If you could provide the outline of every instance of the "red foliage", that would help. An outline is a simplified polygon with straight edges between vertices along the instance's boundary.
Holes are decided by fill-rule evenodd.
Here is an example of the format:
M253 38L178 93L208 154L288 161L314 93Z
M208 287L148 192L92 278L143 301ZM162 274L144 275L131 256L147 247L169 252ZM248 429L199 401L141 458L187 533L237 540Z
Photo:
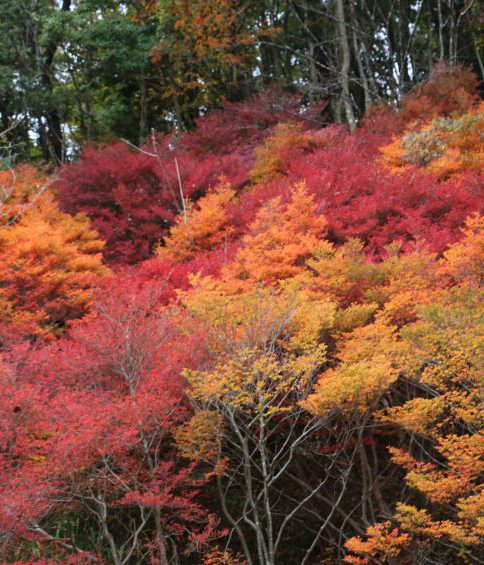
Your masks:
M482 208L483 196L483 177L469 173L458 179L452 179L442 182L430 174L421 174L394 175L379 163L378 149L381 139L362 130L351 135L340 127L331 126L313 135L318 137L316 147L301 149L297 156L292 153L291 160L284 164L284 175L277 177L265 185L258 185L247 190L232 205L232 222L242 231L251 222L260 206L269 199L279 194L286 201L294 183L302 179L306 181L308 188L315 196L321 211L328 220L328 238L338 244L351 237L358 237L368 245L368 253L380 255L385 245L395 240L401 240L405 247L414 245L416 241L426 241L431 250L441 252L461 235L459 231L468 215Z
M71 213L83 210L91 219L94 227L106 242L105 257L108 262L118 261L132 263L149 256L151 245L163 235L167 227L173 220L181 201L175 192L175 172L173 163L166 163L166 168L161 169L156 159L142 153L134 151L124 144L120 143L99 149L87 148L78 161L61 169L61 177L56 186L59 201L63 209Z
M269 90L259 96L238 104L226 104L224 109L210 113L198 120L196 130L178 138L154 136L138 151L120 143L96 149L90 148L85 150L78 161L63 168L56 186L58 198L62 208L71 213L84 212L91 218L93 226L106 242L105 257L108 262L133 264L149 257L153 245L165 235L175 216L182 208L180 184L185 198L198 198L223 175L235 190L246 184L253 159L252 155L255 146L270 133L270 128L282 120L292 119L304 121L309 126L319 126L327 103L323 103L306 112L301 112L300 98Z
M263 141L270 132L271 128L281 122L294 121L303 123L307 129L316 129L328 122L328 101L324 100L306 109L301 110L301 101L299 97L287 94L276 88L268 88L259 94L241 102L234 103L226 102L223 109L211 112L196 121L196 130L185 135L182 142L185 148L200 158L208 153L225 154L242 150L246 147L252 148Z
M169 260L153 257L137 266L133 272L133 276L139 277L139 281L164 281L163 303L167 303L176 297L176 290L187 290L190 286L188 278L190 274L196 273L200 273L204 276L215 275L219 273L222 266L233 258L237 247L237 243L225 243L212 251L204 252L200 252L191 260L187 262L174 263Z
M437 116L441 117L456 116L466 113L471 105L480 99L477 93L479 81L473 72L460 66L449 67L446 63L442 62L436 64L428 80L418 85L406 96L401 100L398 110L382 104L373 107L363 121L363 127L368 131L388 136L399 134L415 122L419 123L429 121Z
M365 132L347 138L340 146L320 150L290 166L290 175L306 178L309 187L313 189L324 213L328 220L328 234L334 241L340 242L350 237L358 237L368 244L370 252L380 254L385 245L399 238L404 244L413 243L417 240L425 240L433 251L441 251L459 236L459 230L467 216L479 208L482 202L482 179L470 174L459 181L449 181L441 183L432 175L394 175L384 170L375 157L371 158L373 139L366 139Z
M473 100L473 93L450 96L449 85L460 84L460 75L441 88L424 86L409 97L400 114L388 113L380 125L367 119L365 126L351 135L342 125L314 131L325 104L301 115L299 99L271 91L240 104L231 104L198 120L197 129L178 138L155 137L138 152L121 143L98 149L87 149L79 161L62 169L56 197L67 212L85 211L102 237L106 239L105 259L117 265L115 274L89 279L89 313L75 321L56 342L29 344L9 318L0 324L0 547L0 559L10 559L9 549L27 541L51 545L60 517L73 512L80 518L115 514L114 543L120 552L129 551L130 527L141 528L143 552L156 562L165 550L159 529L188 551L197 549L219 535L216 518L199 505L199 489L206 483L198 466L181 460L171 436L191 413L184 395L183 368L202 368L207 362L205 336L197 334L188 321L181 325L177 291L189 289L191 273L218 276L224 265L238 257L249 285L261 255L278 256L276 268L287 259L296 272L322 237L323 229L308 234L303 218L326 218L325 235L337 245L353 237L361 238L373 260L383 256L385 245L400 239L404 251L425 243L431 251L441 252L459 236L466 217L482 208L484 178L469 172L445 181L422 171L395 174L381 163L379 147L388 141L386 127L392 123L395 131L410 119L428 119L434 112L452 113ZM198 199L222 174L238 193L224 208L231 230L229 240L199 248L184 261L150 256L152 245L164 236L182 209L179 182L185 198ZM304 143L282 145L272 176L251 177L255 148L266 140L278 122L291 120L305 123ZM261 220L257 231L244 239L257 214L275 197L279 223L272 243ZM297 182L304 180L309 194L283 218ZM291 258L284 247L295 242L289 226L294 219L300 241L308 243ZM77 550L66 539L53 543L65 555ZM6 254L6 262L16 274L19 263ZM39 309L38 294L32 294L32 311ZM366 289L359 274L354 287ZM117 561L136 559L124 553ZM263 183L249 184L253 178L264 179ZM372 436L362 441L372 446ZM95 524L100 532L106 524ZM67 562L77 562L71 554Z
M195 466L182 464L171 441L171 433L189 414L183 399L182 368L193 363L192 352L197 352L196 344L186 340L179 341L171 318L174 314L162 308L164 284L134 276L108 277L100 288L91 314L74 325L69 335L46 348L26 350L25 344L11 343L5 353L0 375L3 393L0 402L0 528L3 533L3 549L6 553L21 540L35 539L42 543L49 543L49 515L53 511L99 512L105 507L108 514L144 511L136 527L140 527L149 552L155 558L164 548L152 525L152 518L144 523L143 516L159 515L163 532L174 537L188 551L197 550L211 539L222 534L216 528L217 520L195 501L203 481L195 475ZM119 552L126 551L122 535L129 535L132 522L127 520L127 532L113 532ZM113 480L119 488L112 488Z

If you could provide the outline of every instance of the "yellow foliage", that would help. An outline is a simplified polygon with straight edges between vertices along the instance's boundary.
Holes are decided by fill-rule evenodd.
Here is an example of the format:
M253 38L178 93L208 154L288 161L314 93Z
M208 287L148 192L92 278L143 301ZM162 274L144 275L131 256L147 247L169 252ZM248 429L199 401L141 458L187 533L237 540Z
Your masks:
M476 495L472 495L465 499L458 502L459 513L458 514L459 518L471 524L475 533L480 539L484 539L484 486L481 485Z
M318 345L322 333L333 328L336 305L324 297L319 300L301 290L300 285L293 281L288 281L278 289L268 286L259 286L252 290L235 294L225 292L225 285L209 277L195 277L191 279L193 287L191 291L179 293L183 305L206 337L206 342L213 355L229 354L242 348L267 350L277 346L287 352L299 352Z
M435 293L433 303L419 308L419 321L401 329L401 336L408 344L412 354L407 356L402 366L411 379L416 379L422 383L443 394L455 389L459 390L465 387L466 392L470 392L483 384L482 372L484 368L484 326L482 322L484 309L482 291L472 287L463 286Z
M354 538L346 545L352 553L345 561L353 563L384 563L432 539L463 546L477 544L482 537L484 522L482 483L484 467L482 392L484 388L484 294L480 288L483 258L482 217L469 218L461 241L450 247L441 259L423 249L403 255L397 243L388 246L386 259L377 262L367 259L362 242L353 239L338 247L323 239L324 225L304 184L296 185L290 202L284 206L278 198L260 212L243 241L233 262L223 267L220 278L193 276L191 290L179 294L186 313L185 325L205 336L209 360L204 371L185 370L192 398L201 410L223 414L228 424L232 414L244 415L249 422L286 419L290 410L303 409L338 426L349 417L363 421L380 443L379 430L412 436L416 449L391 449L392 463L405 468L405 482L432 511L435 504L441 513L435 521L430 511L401 503L391 521L369 527L366 539ZM214 448L217 429L213 425L198 439L198 428L193 431L192 453L197 453L196 443ZM205 431L205 416L193 424ZM221 461L215 473L224 473L227 461Z
M240 351L225 362L220 363L211 371L185 371L184 375L191 384L191 396L201 402L211 402L230 406L248 413L255 413L268 417L274 414L293 409L295 399L306 390L311 379L325 358L325 348L321 345L299 355L287 355L282 359L274 354L246 348Z
M314 392L302 405L312 412L320 415L333 410L356 410L364 411L369 408L374 400L379 398L396 379L398 375L396 370L392 368L391 364L384 356L375 356L370 360L366 360L350 363L341 363L337 368L328 370L319 380Z
M336 313L335 326L336 331L346 333L350 332L356 328L363 326L369 323L378 308L378 304L371 303L369 304L356 304L351 304L347 308L341 309Z
M363 300L366 292L384 283L385 279L385 274L379 265L368 261L363 251L363 244L355 239L351 239L340 247L336 247L327 241L322 241L313 248L313 257L307 261L308 269L303 278L310 288L319 293L326 293L334 298L344 306L348 306L352 303ZM371 298L368 302L375 302Z
M287 123L281 123L277 125L273 134L264 143L264 144L256 149L256 158L254 166L251 172L251 177L254 182L259 183L266 183L279 174L283 174L285 165L284 158L286 152L295 148L303 149L310 146L313 142L311 136L305 134L302 128L302 124L294 122Z
M381 314L388 322L400 326L407 324L415 320L417 316L417 308L428 303L432 300L434 290L438 285L438 269L435 255L423 250L405 254L391 255L381 263L380 268L383 272L386 284L379 291L379 296L383 298L384 303ZM367 298L371 297L374 289L367 292Z
M419 460L404 450L391 448L393 462L406 469L405 483L425 496L430 503L455 509L447 519L434 521L428 512L409 505L399 505L395 516L404 530L416 535L438 539L445 538L460 545L473 545L482 542L484 517L482 493L482 477L484 473L484 446L482 398L484 359L484 306L483 293L475 286L473 277L467 274L473 272L477 260L475 254L463 252L464 271L459 264L459 271L467 273L466 277L471 283L434 293L432 302L418 309L419 320L401 329L400 338L407 344L407 353L402 360L401 371L427 393L426 397L410 399L403 404L386 410L382 420L426 438L428 451L434 453L431 462ZM460 257L451 253L441 263L453 273L453 261L459 261ZM463 250L472 247L473 234L469 233L469 242L462 242Z
M333 326L335 305L327 300L316 301L305 293L294 283L284 284L278 289L268 286L237 294L223 294L217 282L208 277L193 280L194 290L181 295L182 302L191 316L193 322L206 337L207 346L214 359L218 360L213 369L205 371L187 371L185 375L192 385L191 395L204 406L208 403L223 404L249 412L261 412L265 416L292 408L297 400L305 396L308 387L314 375L326 358L326 347L321 341L321 333Z
M189 459L195 459L205 461L213 461L219 454L220 442L223 432L223 423L221 417L217 412L208 410L199 410L193 415L189 421L178 427L175 433L176 444L182 454Z
M387 414L382 416L382 421L388 421L411 432L423 435L433 435L437 426L446 424L447 418L444 417L448 404L444 396L435 398L417 398L411 399L401 406L396 406L388 409Z
M482 102L463 115L445 118L439 117L422 126L414 125L401 137L395 137L391 144L381 148L384 163L396 172L415 166L424 168L441 178L445 178L469 170L482 173L484 169L484 103Z
M336 312L336 304L328 300L324 297L316 298L302 290L296 291L295 300L297 307L292 318L292 333L288 339L288 349L292 351L303 351L316 344L322 340L324 332L327 332L334 327ZM291 286L286 286L283 290L285 295L291 292Z
M336 367L328 370L321 375L314 391L302 405L310 411L321 415L332 410L349 411L356 410L365 411L386 392L389 386L397 380L399 374L397 360L402 354L401 348L398 342L395 328L377 322L364 327L355 329L352 333L346 335L339 349L338 358L342 361Z

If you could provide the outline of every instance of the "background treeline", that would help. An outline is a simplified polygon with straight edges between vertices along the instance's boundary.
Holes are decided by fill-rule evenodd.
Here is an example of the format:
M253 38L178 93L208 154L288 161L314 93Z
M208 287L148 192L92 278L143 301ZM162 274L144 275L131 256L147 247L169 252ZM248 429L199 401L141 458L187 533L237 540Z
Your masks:
M238 101L261 89L267 83L276 82L303 95L307 102L328 97L331 101L331 119L354 126L373 103L384 101L395 102L426 76L438 59L469 65L480 77L484 76L482 46L482 2L478 0L199 0L3 0L0 6L0 130L4 132L2 144L12 159L19 161L43 159L57 164L71 159L87 144L123 138L133 143L143 142L153 129L164 131L192 129L196 117L226 101Z

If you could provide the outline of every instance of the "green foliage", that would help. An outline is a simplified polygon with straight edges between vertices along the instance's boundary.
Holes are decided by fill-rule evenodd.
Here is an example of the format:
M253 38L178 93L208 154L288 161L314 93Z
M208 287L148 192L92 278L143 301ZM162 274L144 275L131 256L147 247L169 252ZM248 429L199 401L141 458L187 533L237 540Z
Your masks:
M342 73L340 35L334 2L299 1L281 4L266 0L209 0L128 0L124 3L111 0L40 0L34 3L4 0L0 8L0 132L19 122L7 137L17 161L42 159L57 163L73 158L84 145L122 137L135 144L145 140L152 128L163 131L192 128L198 116L226 101L239 101L270 82L301 92L308 103L331 97L333 120L343 121L342 83L348 80L352 111L359 119L371 106L391 96L393 104L431 72L434 60L449 59L452 65L461 62L482 70L482 46L479 41L479 2L474 2L457 18L453 5L433 0L420 6L414 3L398 4L371 0L365 8L354 2L344 2L344 16L348 29L349 71ZM439 28L438 6L442 20Z

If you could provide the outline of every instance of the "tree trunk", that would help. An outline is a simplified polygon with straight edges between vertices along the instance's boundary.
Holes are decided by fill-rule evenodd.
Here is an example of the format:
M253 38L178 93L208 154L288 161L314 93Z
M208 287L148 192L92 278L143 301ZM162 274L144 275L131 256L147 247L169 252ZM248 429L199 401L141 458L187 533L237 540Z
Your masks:
M44 153L46 150L49 154L44 157L49 157L53 160L55 164L61 164L65 158L64 143L64 138L62 130L62 123L59 110L51 100L51 108L46 112L44 116L46 123L44 143ZM52 96L54 88L53 72L52 68L55 56L58 46L58 40L54 38L47 46L39 61L40 73L40 78L43 86ZM63 0L60 10L62 12L69 12L72 0ZM39 49L36 47L35 51L39 54ZM35 41L38 41L38 36Z
M356 126L356 122L351 101L351 97L349 81L350 61L350 50L348 40L345 18L343 0L337 0L336 4L338 24L341 63L340 78L342 90L344 108L347 121L351 130L354 130Z
M351 3L350 8L350 15L352 30L353 48L356 60L362 88L364 95L364 113L366 113L371 105L371 97L369 85L363 64L360 52L360 47L357 35L357 22L354 7Z
M142 69L140 75L139 79L140 89L140 97L139 120L139 142L140 146L144 141L146 136L147 110L147 98L146 79L144 69Z

